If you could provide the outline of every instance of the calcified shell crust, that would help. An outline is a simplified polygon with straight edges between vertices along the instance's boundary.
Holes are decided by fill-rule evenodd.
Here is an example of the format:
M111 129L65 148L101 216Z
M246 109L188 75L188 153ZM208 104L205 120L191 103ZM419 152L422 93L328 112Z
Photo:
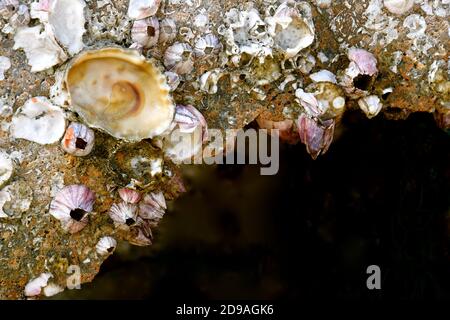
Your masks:
M132 141L138 141L159 135L169 128L174 114L174 106L169 95L170 87L165 83L165 78L153 64L135 51L115 48L106 48L98 50L88 51L81 54L71 63L66 73L65 82L70 98L71 108L79 114L87 124L103 130L117 138Z

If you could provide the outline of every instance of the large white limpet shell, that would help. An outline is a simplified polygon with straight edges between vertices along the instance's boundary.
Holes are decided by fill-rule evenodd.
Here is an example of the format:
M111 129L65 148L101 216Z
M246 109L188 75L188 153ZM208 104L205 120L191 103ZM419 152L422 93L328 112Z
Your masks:
M106 48L82 53L72 61L66 72L65 83L68 91L71 108L79 114L88 125L102 130L117 138L132 141L138 141L159 135L168 129L173 119L175 109L169 93L170 89L165 78L151 61L147 60L135 51L116 48Z

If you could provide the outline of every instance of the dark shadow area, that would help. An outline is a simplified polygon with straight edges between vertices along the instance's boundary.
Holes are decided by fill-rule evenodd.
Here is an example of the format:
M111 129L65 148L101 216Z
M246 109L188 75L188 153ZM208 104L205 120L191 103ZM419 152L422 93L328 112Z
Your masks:
M405 299L450 299L449 219L450 211L450 136L436 127L432 114L414 114L406 121L387 121L381 116L369 121L359 113L349 113L345 118L340 136L333 144L327 154L314 161L307 155L303 145L282 146L279 175L273 176L260 176L258 166L193 166L185 169L189 192L172 204L156 234L155 245L148 248L131 247L125 244L104 264L100 273L93 283L84 285L81 291L67 291L55 298L188 299L286 299L290 300L321 299L360 299L364 300ZM366 268L373 263L381 267L382 290L369 291L366 286Z

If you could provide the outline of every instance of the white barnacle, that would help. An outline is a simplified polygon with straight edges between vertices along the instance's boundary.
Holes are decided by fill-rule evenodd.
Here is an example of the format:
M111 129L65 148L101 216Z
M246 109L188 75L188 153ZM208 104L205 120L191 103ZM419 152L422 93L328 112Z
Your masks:
M359 100L358 99L358 104L362 111L366 114L368 118L372 118L379 114L383 106L379 97L375 95L369 95L371 96L364 97Z
M53 277L54 276L50 273L43 273L36 278L35 278L29 281L25 287L24 294L25 292L25 296L29 297L33 297L38 296L41 294L43 288L47 286L49 279Z
M414 0L384 0L384 5L388 11L394 14L401 15L409 11L413 8L414 4Z
M186 43L177 42L168 48L167 48L164 54L164 65L171 71L173 71L181 75L192 72L194 66L193 55L193 51L190 45Z
M137 205L122 202L118 204L114 203L111 207L109 211L109 216L114 222L116 226L128 228L135 225L137 221Z
M117 245L117 241L113 238L109 236L105 236L100 239L96 245L96 250L98 254L103 255L107 255L113 253Z
M420 15L416 14L412 14L405 18L404 23L403 21L403 26L409 30L409 31L406 36L411 39L419 38L420 37L424 35L426 30L427 26L425 19Z
M336 84L337 83L336 76L331 72L327 70L321 70L315 73L311 74L310 73L310 78L315 82L328 82Z
M95 199L95 194L91 189L84 185L71 185L64 188L56 194L50 205L49 213L55 218L59 220L63 229L72 234L80 231L88 224L89 220L88 216L93 210Z
M61 146L64 151L70 154L77 156L87 156L92 150L94 146L95 138L94 131L85 125L80 123L71 123L68 127L64 136L61 142Z
M130 0L128 10L128 16L132 19L142 19L155 15L159 8L161 1L162 0Z
M155 220L160 220L163 216L167 207L164 195L161 191L156 193L150 193L145 195L142 201L139 206L139 213L140 217L144 219Z
M137 43L145 48L149 48L154 46L158 43L160 30L158 18L154 17L150 17L148 18L135 21L132 26L131 35L133 42Z
M200 86L200 90L201 90L208 93L209 94L213 94L217 93L218 87L217 82L218 84L219 79L223 76L223 71L220 69L215 69L208 71L201 75L199 80Z

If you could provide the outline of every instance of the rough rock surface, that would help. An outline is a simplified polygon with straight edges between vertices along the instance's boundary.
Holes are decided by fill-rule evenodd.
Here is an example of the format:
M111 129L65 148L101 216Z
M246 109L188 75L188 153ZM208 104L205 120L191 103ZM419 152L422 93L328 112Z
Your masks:
M288 119L295 120L303 110L295 98L295 88L306 87L312 82L308 75L324 68L338 75L348 67L347 49L351 47L362 48L374 54L378 62L378 73L366 90L382 99L384 115L394 120L403 119L413 112L433 112L439 126L445 130L450 129L449 64L448 59L450 2L445 0L416 0L413 9L402 15L395 15L386 10L382 0L307 1L311 6L315 32L315 42L289 61L277 53L262 60L258 59L234 64L226 53L226 38L218 32L224 24L225 13L234 8L243 11L253 7L264 17L270 8L277 8L281 1L271 0L257 0L243 4L237 0L165 0L156 15L160 22L167 18L173 19L177 31L169 41L141 51L146 56L154 59L165 72L164 57L165 50L176 42L188 43L193 49L198 38L210 32L219 37L222 48L200 58L192 54L188 57L194 64L192 70L180 76L181 82L173 93L176 104L193 104L204 114L210 128L239 129L258 118L276 121ZM9 128L12 116L28 99L38 96L50 96L50 87L55 84L55 72L63 66L32 74L25 53L14 49L14 32L6 19L0 19L0 55L11 59L11 68L5 71L5 80L0 81L0 147L8 153L14 161L14 173L10 182L12 199L2 207L9 217L0 219L0 298L12 299L25 298L24 286L45 271L53 274L51 281L65 288L70 264L81 267L81 282L91 282L105 258L96 254L95 245L102 236L113 235L119 239L127 240L127 235L116 230L107 213L112 203L118 199L117 189L125 186L133 179L142 176L129 168L129 160L135 154L163 158L163 153L146 141L131 146L96 130L96 147L90 157L78 158L64 153L58 145L43 146L27 141L10 139ZM87 49L116 45L126 48L132 46L131 34L132 20L127 17L128 0L89 0L85 9L87 31L82 39ZM58 221L48 214L50 200L62 186L81 182L90 187L98 195L89 225L79 233L71 235L62 230ZM166 159L162 173L146 181L147 190L163 190L168 199L174 199L182 189L176 167ZM220 73L215 93L205 92L200 79L206 72L217 69ZM346 108L358 108L357 101L347 97ZM77 119L67 109L67 119ZM29 26L37 25L39 21L31 19ZM297 66L290 69L285 65L294 62ZM29 6L32 1L20 1ZM392 92L386 93L386 88L392 88Z

